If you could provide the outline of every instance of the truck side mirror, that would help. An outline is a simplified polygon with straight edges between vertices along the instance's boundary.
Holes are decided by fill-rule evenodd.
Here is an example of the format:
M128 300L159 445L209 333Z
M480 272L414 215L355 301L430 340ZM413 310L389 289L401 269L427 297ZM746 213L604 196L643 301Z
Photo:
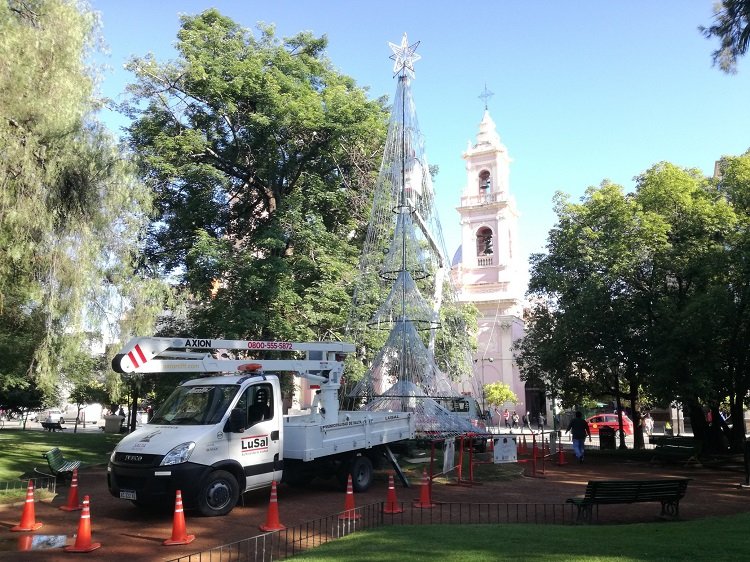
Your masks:
M229 419L224 430L230 433L240 433L244 431L247 426L247 415L243 408L236 408L231 410Z

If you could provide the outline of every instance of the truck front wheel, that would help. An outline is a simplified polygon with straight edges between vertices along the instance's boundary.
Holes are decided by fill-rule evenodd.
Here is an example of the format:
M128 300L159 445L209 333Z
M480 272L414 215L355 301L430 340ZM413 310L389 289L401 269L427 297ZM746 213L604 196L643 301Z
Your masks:
M358 493L367 491L372 483L374 474L373 465L369 458L365 456L357 456L352 460L350 472L352 476L353 491Z
M238 501L239 495L239 489L237 481L231 473L222 470L218 470L207 475L200 489L197 501L198 509L203 516L218 516L225 515L231 511Z

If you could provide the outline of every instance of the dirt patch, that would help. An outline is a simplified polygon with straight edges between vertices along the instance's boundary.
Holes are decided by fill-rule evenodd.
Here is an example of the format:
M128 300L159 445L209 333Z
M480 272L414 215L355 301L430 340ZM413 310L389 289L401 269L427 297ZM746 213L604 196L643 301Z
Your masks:
M572 463L560 466L555 463L545 465L544 474L514 478L507 475L501 479L483 478L480 485L456 486L454 480L438 480L433 486L431 497L433 502L499 503L564 503L567 498L583 493L587 481L595 479L644 479L666 477L684 477L692 479L680 507L681 518L688 520L750 511L750 490L739 487L745 474L737 470L652 464L647 462L625 461L591 455L584 464ZM110 495L106 487L106 468L98 467L81 470L79 474L79 495L89 494L91 501L92 540L101 543L101 548L85 555L88 560L164 561L261 534L258 527L266 522L270 491L264 490L245 494L243 503L226 517L206 518L188 513L186 517L187 532L197 537L192 544L166 547L161 543L172 535L173 514L145 512ZM315 481L303 490L282 485L278 489L278 506L281 524L290 526L337 513L345 508L345 494L335 479ZM68 487L61 487L54 499L35 503L36 520L44 525L32 535L63 536L68 544L73 544L81 512L66 512L58 509L67 502ZM12 533L7 530L20 522L22 506L1 506L0 523L6 530L0 541L0 559L24 561L47 561L70 560L71 555L59 548L18 553L19 536L30 533ZM637 504L630 506L603 506L599 512L599 521L603 523L647 522L657 520L659 504ZM387 477L381 473L369 492L355 495L356 506L385 501L387 494ZM420 482L418 477L411 488L396 487L399 502L420 498ZM421 474L421 466L413 471Z

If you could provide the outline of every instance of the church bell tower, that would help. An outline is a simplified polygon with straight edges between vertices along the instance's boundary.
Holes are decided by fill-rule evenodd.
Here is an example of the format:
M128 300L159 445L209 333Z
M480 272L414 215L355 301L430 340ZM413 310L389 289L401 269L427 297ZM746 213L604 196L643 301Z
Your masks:
M486 384L499 381L508 384L520 401L517 405L507 404L509 410L517 410L520 417L527 409L535 416L544 409L543 395L538 392L526 392L511 350L513 343L524 335L522 303L526 288L517 243L517 225L519 216L514 199L510 192L509 171L511 160L486 106L475 142L470 142L463 155L466 165L466 181L458 209L461 227L461 245L453 260L452 269L460 301L473 303L479 311L478 324L478 347L474 357L474 387L480 390Z

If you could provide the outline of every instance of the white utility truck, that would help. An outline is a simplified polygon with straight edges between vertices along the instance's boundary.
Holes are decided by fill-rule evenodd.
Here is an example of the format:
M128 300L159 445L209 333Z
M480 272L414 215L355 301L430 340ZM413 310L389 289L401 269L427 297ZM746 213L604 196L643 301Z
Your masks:
M114 371L124 374L166 373L199 373L204 376L183 381L154 413L150 421L118 442L108 464L108 484L111 494L140 506L169 505L179 488L186 506L211 517L231 512L241 493L283 481L293 485L306 484L316 475L337 476L343 483L351 473L354 491L366 491L373 479L373 464L387 458L401 474L388 445L414 437L415 419L411 413L393 412L339 411L338 392L343 371L343 356L354 351L353 344L332 342L298 343L293 342L141 337L132 339L112 361ZM309 413L282 416L282 396L277 372L293 372L319 386ZM209 351L282 352L290 359L224 359L214 357Z

